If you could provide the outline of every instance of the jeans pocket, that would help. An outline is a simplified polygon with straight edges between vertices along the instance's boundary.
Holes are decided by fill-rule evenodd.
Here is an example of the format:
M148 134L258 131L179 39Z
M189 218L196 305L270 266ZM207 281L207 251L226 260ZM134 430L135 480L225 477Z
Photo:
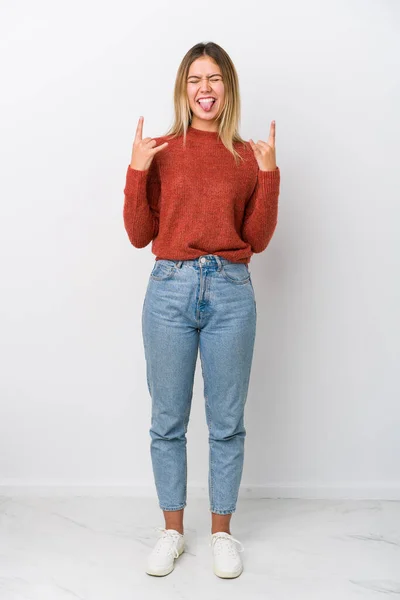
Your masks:
M157 281L164 280L168 279L172 277L176 270L176 264L174 261L166 259L160 259L156 260L152 270L150 274L150 278Z
M236 263L230 262L228 263L223 263L221 269L221 273L225 279L233 283L238 284L244 284L250 282L250 273L247 264L243 263Z

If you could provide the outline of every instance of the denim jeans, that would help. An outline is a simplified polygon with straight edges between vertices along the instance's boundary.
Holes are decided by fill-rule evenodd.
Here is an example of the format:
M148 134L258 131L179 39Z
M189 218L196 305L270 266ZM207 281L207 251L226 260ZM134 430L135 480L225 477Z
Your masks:
M150 274L142 310L142 330L146 364L147 384L151 399L150 451L159 505L162 510L180 510L187 505L187 467L186 436L190 414L196 363L199 350L204 386L205 411L209 434L209 464L208 485L210 511L221 514L228 514L235 511L243 469L245 436L244 411L248 390L256 331L256 300L248 266L244 263L234 263L218 255L208 254L192 260L160 259L156 261Z

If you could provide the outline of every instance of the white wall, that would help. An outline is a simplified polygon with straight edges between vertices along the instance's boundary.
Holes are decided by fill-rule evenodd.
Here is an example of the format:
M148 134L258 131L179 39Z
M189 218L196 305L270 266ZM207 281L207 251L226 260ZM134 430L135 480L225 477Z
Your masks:
M153 258L150 247L140 250L131 246L122 225L123 189L138 117L145 115L144 135L163 135L172 121L172 90L179 62L190 47L200 41L216 41L226 49L238 68L242 98L241 134L246 138L267 139L271 119L276 119L277 161L282 173L279 224L269 248L249 263L257 298L258 324L253 368L246 412L247 437L242 495L259 495L400 498L399 317L400 294L399 199L399 68L400 10L397 1L337 1L223 2L192 5L182 2L35 2L7 2L0 4L2 66L1 123L1 351L0 494L47 490L46 486L59 486L56 491L76 491L75 485L103 494L105 486L115 486L115 493L155 493L150 457L150 399L147 390L141 332L142 303ZM190 494L207 494L208 445L199 361L188 435Z

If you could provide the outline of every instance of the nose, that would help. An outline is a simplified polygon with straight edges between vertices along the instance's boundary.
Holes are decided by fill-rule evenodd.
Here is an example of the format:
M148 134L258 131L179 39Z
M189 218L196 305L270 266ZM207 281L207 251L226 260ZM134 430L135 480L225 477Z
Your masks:
M209 79L206 77L202 79L202 80L200 88L202 93L206 91L207 92L209 92L211 89L211 85Z
M209 85L206 86L202 86L201 89L201 94L202 94L206 95L204 94L210 93L211 89L211 86Z

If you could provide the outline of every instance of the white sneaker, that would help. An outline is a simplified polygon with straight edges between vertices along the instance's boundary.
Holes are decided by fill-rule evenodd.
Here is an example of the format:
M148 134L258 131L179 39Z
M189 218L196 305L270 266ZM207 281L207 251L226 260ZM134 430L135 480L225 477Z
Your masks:
M213 557L214 561L213 566L214 573L218 576L224 578L232 578L237 577L243 572L243 564L239 552L243 552L244 548L240 541L236 539L231 535L225 532L217 532L211 535L211 541L209 545L212 547ZM238 550L235 545L235 542L239 544L241 548Z
M163 576L169 574L174 568L174 561L184 552L184 535L173 529L165 529L161 527L158 527L154 530L162 532L162 534L147 559L146 573L150 575L159 576Z

